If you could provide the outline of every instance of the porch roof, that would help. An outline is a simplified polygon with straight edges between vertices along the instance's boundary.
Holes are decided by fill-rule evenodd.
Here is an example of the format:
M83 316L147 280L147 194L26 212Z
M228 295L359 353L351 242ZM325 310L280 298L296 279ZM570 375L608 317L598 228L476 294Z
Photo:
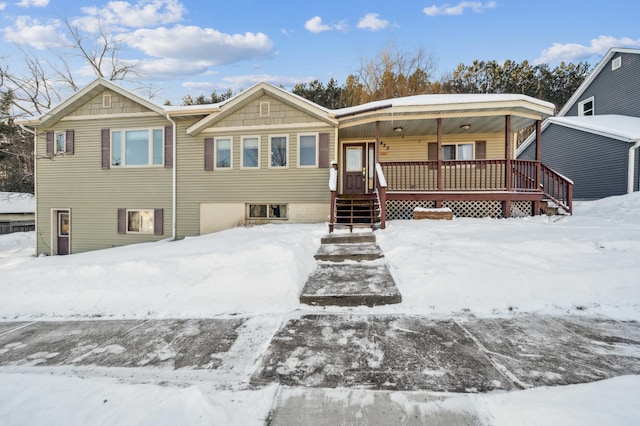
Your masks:
M401 134L407 136L435 134L437 129L437 118L442 118L443 130L444 134L485 133L496 133L504 131L505 115L512 115L511 130L516 131L531 124L536 120L541 120L553 115L554 104L527 96L515 94L437 94L435 95L420 95L373 102L358 106L332 111L339 120L340 138L374 138L376 122L380 122L380 133L383 138L398 134L398 128L402 129Z

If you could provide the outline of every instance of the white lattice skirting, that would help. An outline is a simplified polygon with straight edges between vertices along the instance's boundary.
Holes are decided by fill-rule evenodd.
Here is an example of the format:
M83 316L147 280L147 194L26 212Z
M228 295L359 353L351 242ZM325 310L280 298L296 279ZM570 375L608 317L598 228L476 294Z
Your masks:
M498 218L502 217L502 203L499 201L442 201L442 207L448 208L453 212L454 216L461 217L469 217L480 218L487 217ZM388 200L386 203L387 215L387 220L406 220L413 219L413 212L416 207L431 208L435 208L435 202L431 201L403 200ZM532 211L532 203L529 201L513 201L511 204L511 217L521 217L530 216Z

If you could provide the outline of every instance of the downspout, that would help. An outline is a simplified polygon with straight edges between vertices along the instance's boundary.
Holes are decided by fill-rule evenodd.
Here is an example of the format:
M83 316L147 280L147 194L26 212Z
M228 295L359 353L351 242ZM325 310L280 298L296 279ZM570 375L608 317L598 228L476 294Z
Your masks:
M640 140L637 140L634 145L629 148L628 173L628 182L627 193L634 193L634 184L635 166L636 152L640 146Z
M177 211L177 126L174 120L170 118L169 114L165 114L165 118L172 124L173 128L173 139L172 143L173 147L173 157L172 180L172 240L176 240L177 217L176 219Z
M34 166L33 172L34 174L33 178L34 186L34 211L35 235L36 241L35 245L34 250L37 249L38 235L38 200L36 195L37 181L37 175L36 171L37 165L37 133L33 130L28 128L22 124L17 124L21 129L27 132L32 134L34 136L33 151L33 156ZM38 254L36 251L36 257Z

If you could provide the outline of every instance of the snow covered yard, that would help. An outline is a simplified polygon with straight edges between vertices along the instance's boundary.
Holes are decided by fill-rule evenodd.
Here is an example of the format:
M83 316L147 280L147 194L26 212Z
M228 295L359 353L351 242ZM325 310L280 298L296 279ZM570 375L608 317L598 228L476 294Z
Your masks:
M34 257L33 247L34 232L0 236L0 319L7 321L57 320L102 318L135 319L243 317L272 324L238 340L233 350L242 352L244 346L266 350L264 343L292 313L373 314L414 315L434 318L511 317L521 314L598 316L619 320L640 321L640 193L578 204L572 217L539 217L503 220L458 218L451 221L394 221L376 235L403 298L402 304L368 308L315 308L298 304L298 293L315 264L313 256L327 228L323 225L274 225L235 229L180 241L137 245L62 257ZM243 387L240 376L238 386L223 389L211 382L185 381L185 387L159 385L163 380L135 381L122 376L97 378L89 374L54 373L58 370L12 371L10 367L0 367L0 424L36 424L46 418L48 424L262 424L276 399L285 404L290 394L305 394L305 387L281 392L274 385L254 390ZM640 377L628 376L587 384L482 394L446 394L437 406L455 412L471 412L480 424L635 424L640 416ZM331 391L331 397L362 410L373 402L374 391L341 389ZM416 393L391 391L389 398L405 410L429 411L432 403L416 403Z

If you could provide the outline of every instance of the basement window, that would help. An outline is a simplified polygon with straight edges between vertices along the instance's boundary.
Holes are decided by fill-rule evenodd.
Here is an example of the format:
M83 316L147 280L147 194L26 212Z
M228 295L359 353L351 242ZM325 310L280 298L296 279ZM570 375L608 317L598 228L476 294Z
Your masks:
M249 219L287 219L287 214L288 206L285 204L247 204L247 215Z

